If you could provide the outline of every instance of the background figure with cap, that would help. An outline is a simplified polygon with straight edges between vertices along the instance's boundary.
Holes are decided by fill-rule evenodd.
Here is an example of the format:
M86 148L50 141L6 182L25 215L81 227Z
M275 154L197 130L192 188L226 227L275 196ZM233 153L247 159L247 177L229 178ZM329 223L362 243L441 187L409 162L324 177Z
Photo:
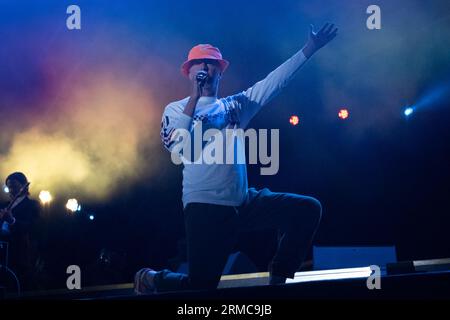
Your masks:
M8 241L8 267L17 275L22 290L30 290L36 288L37 275L40 270L38 265L39 259L38 245L36 228L40 215L40 206L38 202L29 198L28 181L25 175L20 172L14 172L7 177L5 182L11 200L6 208L0 210L0 223L1 227L0 236L1 241ZM6 276L2 273L2 279Z
M322 210L320 202L314 198L290 193L275 193L266 188L259 190L248 187L246 165L239 161L232 163L215 163L193 162L183 149L183 193L182 198L184 210L188 264L188 274L174 273L168 270L156 271L149 268L141 269L135 276L135 291L139 293L158 292L183 289L209 289L216 288L229 255L235 246L239 232L271 228L278 230L280 235L277 250L269 266L271 284L283 284L287 278L292 278L300 266L307 253L321 218ZM282 90L309 58L337 35L337 29L331 24L327 24L315 33L312 26L306 44L290 58L260 81L246 90L224 98L218 98L218 88L223 73L230 63L223 58L219 49L208 44L200 44L191 49L186 62L182 64L181 72L193 84L189 97L171 103L166 106L162 119L161 138L165 147L170 151L179 153L179 146L189 139L179 132L188 132L193 142L199 127L203 130L213 128L224 135L231 130L245 129L256 113ZM238 138L232 150L245 159L244 137ZM229 149L225 145L225 153Z

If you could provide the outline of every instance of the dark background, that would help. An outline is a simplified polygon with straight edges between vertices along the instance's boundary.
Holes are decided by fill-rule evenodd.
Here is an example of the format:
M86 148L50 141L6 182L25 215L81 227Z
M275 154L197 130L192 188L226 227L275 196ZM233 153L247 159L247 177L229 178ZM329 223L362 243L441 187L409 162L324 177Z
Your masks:
M0 125L4 129L0 140L1 170L4 177L13 169L23 171L42 186L47 173L53 187L66 184L51 175L52 166L41 168L38 175L35 168L9 166L16 136L35 126L45 127L55 109L49 108L55 95L61 95L61 108L67 108L66 90L74 91L87 74L98 84L103 78L95 78L100 73L110 72L108 80L119 78L125 84L130 78L154 99L148 107L148 128L140 138L137 151L141 159L137 174L113 177L106 196L92 198L82 182L76 187L83 210L73 216L64 211L64 196L54 201L44 214L51 287L65 287L65 266L79 263L86 274L84 285L131 281L135 271L144 266L159 268L176 266L175 256L182 251L183 219L181 199L181 168L172 164L169 155L159 143L159 121L165 105L188 95L189 86L178 71L190 48L199 43L210 43L220 48L231 64L222 81L220 95L225 96L246 89L300 49L307 38L309 23L319 26L330 20L339 27L339 36L304 66L286 90L259 113L249 125L254 128L280 128L280 170L276 176L260 176L258 166L248 165L249 184L254 187L310 195L321 200L324 210L323 220L314 244L326 246L371 246L396 245L399 260L415 260L450 256L449 182L450 178L449 79L450 12L448 1L376 1L382 11L382 30L369 31L366 27L368 1L210 1L206 3L193 1L48 1L0 1ZM274 234L269 231L242 236L246 243L239 247L263 270L274 247ZM78 4L82 11L82 31L68 31L65 27L66 9L69 4ZM420 103L416 112L407 119L403 114L404 107ZM342 107L350 111L350 119L343 121L336 116ZM289 125L289 117L295 114L300 117L300 126ZM56 85L68 81L67 71L72 82L68 88ZM110 132L112 141L120 129ZM63 124L51 130L65 130ZM87 218L91 213L96 215L93 221Z

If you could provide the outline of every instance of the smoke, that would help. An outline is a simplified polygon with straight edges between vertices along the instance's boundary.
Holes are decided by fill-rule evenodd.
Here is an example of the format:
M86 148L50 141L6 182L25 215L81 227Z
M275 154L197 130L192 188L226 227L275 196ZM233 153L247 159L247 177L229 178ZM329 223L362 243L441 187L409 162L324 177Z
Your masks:
M450 82L447 82L437 85L431 89L425 92L414 105L414 109L418 110L430 108L441 107L445 105L450 99Z
M123 180L129 184L157 172L158 159L150 159L151 153L142 151L159 147L159 134L160 110L153 101L148 89L141 81L130 81L128 77L119 78L110 73L99 73L98 71L87 74L77 75L67 90L67 82L56 89L58 98L55 105L45 100L39 108L40 114L22 111L22 117L30 117L29 122L22 127L9 125L8 136L2 138L3 149L7 149L0 157L0 172L3 177L14 171L23 171L31 182L32 193L37 194L41 189L49 190L55 197L73 195L92 200L103 200L113 195L119 187L124 188Z

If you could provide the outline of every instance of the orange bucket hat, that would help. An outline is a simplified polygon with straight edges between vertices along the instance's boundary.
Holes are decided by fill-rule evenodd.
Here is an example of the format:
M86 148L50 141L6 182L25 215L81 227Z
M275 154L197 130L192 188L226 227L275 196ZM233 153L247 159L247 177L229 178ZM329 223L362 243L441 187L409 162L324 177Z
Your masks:
M216 60L219 62L222 72L224 72L230 63L226 60L222 59L222 55L219 49L209 44L200 44L193 47L190 51L188 55L188 60L183 63L181 67L181 73L185 76L189 76L189 70L192 65L194 60L203 59L211 59Z

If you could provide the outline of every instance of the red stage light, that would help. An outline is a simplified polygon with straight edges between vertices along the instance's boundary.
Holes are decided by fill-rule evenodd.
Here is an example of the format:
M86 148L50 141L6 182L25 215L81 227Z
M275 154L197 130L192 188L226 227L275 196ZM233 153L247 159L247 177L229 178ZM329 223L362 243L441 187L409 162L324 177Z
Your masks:
M338 114L339 118L340 118L344 120L348 118L349 116L349 111L346 109L341 109Z
M289 121L291 125L295 126L299 124L299 117L295 115L294 115L290 117Z

